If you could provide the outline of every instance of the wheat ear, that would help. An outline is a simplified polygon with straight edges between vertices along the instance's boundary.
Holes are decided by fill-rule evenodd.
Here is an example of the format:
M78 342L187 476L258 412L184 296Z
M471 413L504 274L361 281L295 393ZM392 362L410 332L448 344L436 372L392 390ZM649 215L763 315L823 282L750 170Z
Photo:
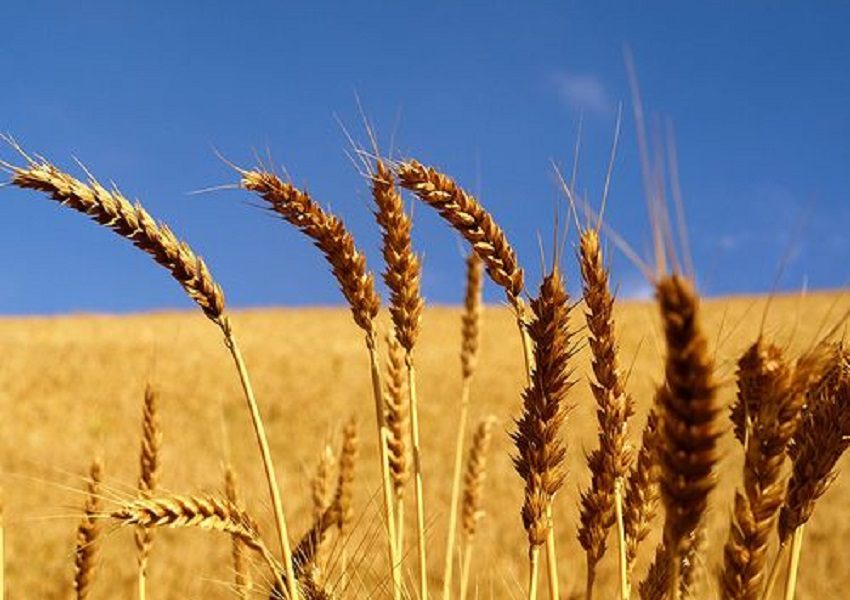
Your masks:
M736 436L745 447L744 490L736 493L732 523L724 551L724 565L720 578L725 597L734 600L757 600L761 597L766 573L768 543L777 513L783 501L784 483L782 472L787 446L796 428L804 394L794 384L794 375L780 349L759 339L747 349L738 362L738 396L731 413Z
M658 483L660 472L658 461L659 427L657 412L654 408L649 412L643 431L641 445L625 485L624 504L624 526L626 542L627 563L630 576L641 544L651 532L651 523L655 516L660 495Z
M789 558L789 568L785 591L786 600L794 597L803 537L803 528L812 515L817 501L828 489L836 478L835 465L850 445L850 372L846 355L839 348L836 358L839 368L829 370L807 395L800 422L789 445L788 452L792 462L792 472L778 520L778 531L780 543L783 547L791 540L791 552Z
M716 443L720 431L717 419L716 387L713 377L713 363L699 319L699 299L691 283L679 275L661 278L656 287L656 297L660 310L666 343L665 380L656 396L662 412L659 458L661 468L660 489L666 513L663 538L670 565L670 600L678 600L680 593L681 562L706 510L709 493L715 486Z
M234 576L234 585L235 591L240 600L246 600L250 597L253 584L248 566L249 564L246 554L245 544L238 535L231 535L231 557ZM228 464L225 468L225 497L230 504L240 511L244 511L244 504L240 496L238 479L232 465Z
M225 533L239 538L246 547L257 552L268 565L280 589L288 589L281 577L282 568L265 545L259 533L257 524L249 514L224 498L211 495L166 495L155 497L138 499L123 505L111 512L109 516L123 525L132 526L180 528L196 528Z
M203 261L185 242L179 240L166 225L156 222L140 204L133 204L115 188L108 190L91 176L86 184L45 161L37 162L27 158L27 167L0 164L12 173L11 184L21 188L39 191L66 206L84 214L123 237L148 254L159 264L165 267L203 311L222 330L225 344L231 355L238 372L260 451L272 503L283 560L291 586L289 590L290 600L295 600L297 592L291 572L291 552L282 502L262 417L255 399L247 369L229 320L224 311L224 295Z
M463 313L461 319L461 332L462 336L461 353L462 381L457 434L455 445L455 452L444 568L443 599L449 600L451 596L453 577L454 553L462 474L463 456L469 409L471 384L477 363L480 343L480 322L482 309L483 263L476 252L470 251L466 263L466 288Z
M342 440L338 470L338 480L335 500L339 508L337 527L340 537L347 535L350 531L354 519L353 498L353 487L357 460L359 453L359 426L356 417L352 416L343 427ZM347 549L344 543L340 558L340 568L344 578L347 574Z
M145 390L143 402L142 433L140 455L140 474L138 486L140 496L144 498L150 498L156 490L160 472L159 454L162 438L157 409L157 395L152 386L148 385ZM145 600L146 596L147 567L148 559L153 541L153 531L140 527L135 532L135 541L137 550L138 578L138 595L140 600Z
M482 260L490 278L505 290L509 305L513 308L522 339L526 371L529 378L533 367L531 343L525 325L527 310L521 296L524 288L524 273L517 260L516 254L502 229L476 198L459 186L448 176L432 167L427 167L414 159L399 163L396 168L400 185L412 192L426 204L437 210L444 220L466 239Z
M408 383L408 397L410 405L410 433L416 506L417 546L420 585L419 589L420 597L428 598L427 550L425 528L424 480L421 463L421 453L418 400L413 354L419 330L423 301L420 291L421 266L418 258L412 249L411 233L412 223L405 211L402 198L396 187L392 173L381 159L377 159L372 180L372 194L377 208L375 215L383 237L382 251L385 263L384 280L390 292L390 310L397 339L404 349Z
M474 542L479 522L485 514L482 507L484 495L484 485L487 474L487 457L492 437L492 431L496 421L494 417L486 417L480 421L472 437L464 480L464 488L462 504L462 527L464 539L460 583L460 600L465 600L467 593L473 554Z
M387 441L390 471L394 494L396 526L396 547L397 556L402 556L404 545L405 521L404 513L405 499L405 489L410 477L410 407L406 387L407 383L404 351L393 332L386 334L387 354L386 369L385 420L389 434Z
M592 367L595 379L590 385L597 404L599 447L589 454L587 460L591 475L591 486L582 493L578 538L586 554L588 576L587 597L591 597L596 566L606 552L606 537L611 526L617 523L620 566L620 586L621 598L628 599L628 586L625 532L623 530L623 485L633 459L633 453L627 438L627 423L634 411L632 400L624 389L618 362L613 315L614 300L609 287L609 273L604 263L598 232L590 227L581 233L579 260L581 269L589 344L592 352Z
M90 467L82 519L78 527L76 539L74 587L77 600L83 600L89 596L94 581L99 551L99 539L101 527L100 521L101 509L100 488L103 468L101 460L97 457L92 463Z
M541 545L549 543L553 526L551 510L552 500L565 481L566 474L564 469L565 445L560 432L568 411L565 401L567 393L573 384L569 379L570 367L569 363L574 353L568 321L570 305L559 270L555 268L544 279L537 297L530 303L533 317L528 326L530 336L534 343L534 369L531 382L523 394L523 411L511 436L516 446L514 467L526 484L522 512L522 520L528 536L530 562L529 597L533 597L536 590L536 563Z
M334 500L334 492L332 488L333 472L336 461L332 447L327 443L319 456L314 475L311 482L314 521L319 520L332 504ZM324 536L319 541L315 550L316 556L314 563L315 570L314 577L318 583L321 579L324 567L324 558L323 554L324 546Z

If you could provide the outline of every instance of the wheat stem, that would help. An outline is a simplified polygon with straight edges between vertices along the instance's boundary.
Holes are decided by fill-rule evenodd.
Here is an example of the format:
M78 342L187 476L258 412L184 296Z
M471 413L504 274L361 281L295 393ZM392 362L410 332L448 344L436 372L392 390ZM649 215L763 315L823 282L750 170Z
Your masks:
M804 528L805 525L801 525L794 530L791 542L788 571L784 595L784 600L793 600L795 596L803 540Z
M470 536L464 545L462 553L463 554L461 568L460 587L459 600L466 600L471 566L471 561L473 554L474 536Z
M539 562L539 546L533 546L529 552L529 573L528 594L527 596L528 600L536 600L537 597Z
M264 424L254 394L253 389L245 363L239 346L227 319L222 319L221 328L225 338L225 345L230 352L237 369L252 421L255 434L259 447L272 504L277 529L278 539L281 549L289 600L294 600L298 599L297 583L294 572L292 551L289 539L287 525L283 509L282 502Z
M773 591L781 571L781 567L785 553L788 547L788 543L781 543L778 549L772 565L770 571L762 596L761 595L762 600L769 600L772 596Z
M459 420L456 440L448 527L444 569L443 596L444 600L448 600L451 596L454 559L454 549L456 538L457 521L462 474L464 443L468 419L471 378L465 376L462 383Z
M421 452L418 416L418 403L416 385L415 366L411 355L408 351L406 360L411 419L410 417L411 439L414 469L414 481L417 518L417 542L419 566L420 588L420 598L427 599L428 595L427 566L425 530L424 486L421 462Z
M366 337L366 343L370 360L370 371L374 398L376 409L376 420L378 436L382 483L384 498L384 508L387 532L389 563L393 584L393 597L397 600L401 597L402 584L401 575L401 565L398 556L392 486L392 482L390 477L387 444L389 433L386 427L384 416L384 403L380 368L377 349L377 340L374 330L368 330Z
M548 531L546 540L547 562L547 571L549 587L549 594L550 600L560 600L559 583L557 563L557 556L555 538L555 530L554 526L552 501L550 500L547 505L546 510L546 517L548 524Z
M616 479L614 489L614 501L618 540L618 556L619 562L620 596L621 600L628 600L630 596L630 588L628 572L628 566L626 542L623 509L623 483L622 479Z

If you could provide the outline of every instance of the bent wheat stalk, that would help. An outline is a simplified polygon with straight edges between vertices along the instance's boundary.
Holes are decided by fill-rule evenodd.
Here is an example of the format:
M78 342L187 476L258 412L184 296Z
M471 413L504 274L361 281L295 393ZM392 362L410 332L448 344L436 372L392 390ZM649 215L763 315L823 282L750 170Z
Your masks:
M305 192L282 180L274 173L258 170L239 170L241 187L256 194L266 202L272 210L311 239L325 257L349 305L354 321L365 333L365 340L369 357L373 396L375 404L376 421L384 500L384 516L386 521L389 565L393 573L394 598L400 598L400 561L396 554L396 536L392 489L386 440L390 437L385 420L385 411L377 344L377 330L374 320L380 308L380 300L374 288L374 277L367 269L365 257L356 247L353 237L340 219L326 211Z
M87 215L92 219L130 241L164 267L198 305L209 319L219 327L223 334L225 344L235 363L248 407L261 455L277 527L277 534L288 579L290 600L295 600L298 596L291 565L292 559L287 527L279 489L263 421L254 394L246 366L225 310L224 295L203 261L187 244L176 237L167 225L156 222L140 204L133 204L115 188L108 190L90 175L87 182L80 181L44 160L32 160L21 152L28 162L25 168L1 163L12 174L11 184L21 188L39 191L65 206Z
M443 599L447 600L451 597L454 559L454 551L461 484L463 456L469 409L471 384L477 363L480 340L480 320L482 308L483 264L478 254L473 251L468 254L467 263L466 290L463 313L461 323L462 343L461 352L462 382L457 436L455 444L455 455L446 546L444 570ZM463 573L461 597L464 595ZM464 554L464 561L468 560Z

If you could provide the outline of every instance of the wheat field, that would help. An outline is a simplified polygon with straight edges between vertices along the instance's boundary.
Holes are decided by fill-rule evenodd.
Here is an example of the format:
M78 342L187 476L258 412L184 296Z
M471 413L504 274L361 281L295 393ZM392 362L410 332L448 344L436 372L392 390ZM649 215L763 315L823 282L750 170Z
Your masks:
M158 389L163 433L161 490L180 493L223 490L223 464L229 456L241 480L244 499L269 537L274 526L251 428L228 355L215 328L196 313L157 313L127 316L84 315L3 319L0 323L4 359L0 376L0 436L7 543L7 586L11 598L66 598L72 589L74 540L88 465L95 454L103 457L105 502L135 497L142 398L148 382ZM326 440L338 445L342 424L352 413L360 419L362 452L354 494L355 528L346 545L352 560L359 560L358 581L349 583L347 598L383 596L387 583L380 538L380 485L368 367L360 331L343 308L243 310L232 313L267 426L292 533L297 538L311 523L310 478ZM520 411L524 377L520 342L511 313L502 306L487 306L483 315L480 363L472 388L472 420L491 413L497 420L471 584L485 597L524 597L525 536L519 516L523 488L509 461L512 447L507 435ZM437 586L441 572L460 384L460 308L427 307L417 348L423 460L432 582ZM184 529L159 532L150 560L148 590L151 598L233 598L229 540L223 535ZM595 445L594 403L588 387L588 351L583 348L576 359L570 413L563 433L568 446L566 486L556 499L564 597L581 591L584 581L584 555L575 538L579 491L588 483L585 453ZM807 530L797 597L838 598L850 583L850 572L842 565L850 481L842 477L820 502ZM654 303L623 301L616 310L623 365L630 371L627 386L638 406L631 435L635 443L661 375L663 344ZM721 403L728 407L734 396L734 361L757 336L766 299L741 297L704 300L704 319L717 360ZM765 332L794 355L810 345L824 326L838 322L847 304L840 293L775 297L769 310ZM708 514L708 543L701 577L706 597L717 596L715 575L728 528L734 486L740 485L741 451L727 430L720 444L719 484ZM132 597L137 582L132 530L108 525L91 598ZM609 597L616 591L615 553L609 551L601 566L599 597ZM642 573L661 526L657 516L651 542L644 545L636 572ZM414 560L409 559L407 578L416 579ZM389 327L388 315L380 315L381 328ZM258 563L254 576L267 577ZM575 271L567 268L566 277L575 281Z

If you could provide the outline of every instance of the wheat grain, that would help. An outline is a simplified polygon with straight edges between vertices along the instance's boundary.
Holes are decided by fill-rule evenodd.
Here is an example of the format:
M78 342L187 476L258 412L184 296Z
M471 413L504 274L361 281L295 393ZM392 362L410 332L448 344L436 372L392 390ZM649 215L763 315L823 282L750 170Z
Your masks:
M660 494L658 484L660 473L657 452L659 440L659 426L657 413L653 408L648 415L642 436L641 445L632 469L626 482L624 500L624 526L627 545L627 561L630 571L637 556L639 547L651 531L651 523L655 516Z
M403 349L394 334L388 333L386 337L387 353L385 386L386 390L384 402L386 409L385 421L390 434L387 441L390 469L396 501L403 501L405 488L410 477L409 424L409 404L407 399L405 375L404 354Z

